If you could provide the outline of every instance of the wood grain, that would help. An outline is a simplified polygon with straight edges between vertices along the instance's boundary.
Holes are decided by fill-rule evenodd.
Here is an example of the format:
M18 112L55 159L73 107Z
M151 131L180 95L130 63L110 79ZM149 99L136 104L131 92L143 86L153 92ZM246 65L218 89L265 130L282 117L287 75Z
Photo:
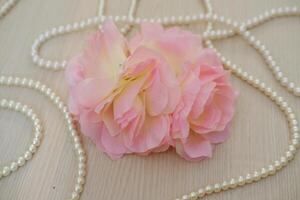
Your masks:
M116 161L112 161L97 149L87 138L83 141L88 153L88 169L87 182L81 199L86 200L110 199L135 200L172 199L202 186L243 174L264 166L280 156L287 146L288 136L287 123L275 105L257 91L234 77L232 82L240 91L236 114L232 126L231 138L216 148L213 158L201 162L191 163L182 159L171 150L167 152L144 157L130 155ZM44 141L34 159L14 174L0 181L0 200L39 200L66 199L74 185L77 166L72 144L62 117L52 104L38 94L26 89L6 88L0 87L0 98L12 98L32 106L40 116L46 128ZM0 74L28 77L43 81L51 87L66 100L67 92L63 72L48 72L37 67L31 62L29 51L34 38L43 31L54 26L68 23L96 15L97 0L63 0L42 1L38 0L22 0L8 16L0 22ZM270 22L254 30L253 33L266 44L285 73L299 85L300 69L299 71L300 23L299 18L285 18ZM219 200L255 199L260 200L291 200L300 199L300 159L298 154L294 161L276 175L254 184L231 191L210 196L206 199ZM276 82L259 56L239 38L215 42L223 53L252 74L261 79L281 94L300 115L300 101L282 89ZM1 110L0 117L0 165L7 163L24 151L31 138L31 125L21 115ZM245 1L233 0L221 1L213 0L213 8L220 14L242 21L273 7L288 5L300 5L300 0L259 0ZM137 14L144 17L165 16L203 12L203 7L200 1L194 0L155 0L149 1L141 0ZM57 38L48 42L42 52L47 58L64 59L81 50L84 40L93 29ZM107 7L107 14L126 14L130 1L110 0ZM187 27L197 32L203 31L204 23Z

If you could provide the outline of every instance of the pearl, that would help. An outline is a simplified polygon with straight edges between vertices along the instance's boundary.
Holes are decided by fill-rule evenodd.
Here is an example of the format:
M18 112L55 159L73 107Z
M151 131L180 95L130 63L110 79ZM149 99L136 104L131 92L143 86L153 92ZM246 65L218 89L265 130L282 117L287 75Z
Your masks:
M5 168L4 166L2 172L3 176L8 176L11 172L9 167L5 166Z
M205 187L205 193L207 194L211 194L213 191L212 187L209 185Z
M293 155L290 151L286 151L286 157L288 161L292 160L294 156Z
M189 198L191 200L197 200L198 196L197 198L197 193L195 192L191 192Z
M19 157L18 161L17 162L19 166L20 167L24 165L26 161L24 157Z
M73 192L72 195L72 200L78 200L79 198L79 194L75 192Z
M12 162L10 168L11 171L13 172L17 170L18 168L18 164L16 162Z
M273 165L269 165L268 168L269 174L273 175L276 171L276 170Z
M229 186L230 188L234 188L237 187L237 183L235 179L233 177L230 181L230 185Z
M246 183L243 177L244 176L239 176L238 183L238 185L242 186L243 185Z
M214 191L216 192L220 192L221 191L221 187L220 184L216 183L214 186Z
M287 161L286 157L282 156L280 159L280 161L282 166L286 166L287 165Z
M292 139L292 144L297 148L298 148L300 143L299 142L297 139Z
M200 198L205 196L205 191L203 189L199 189L197 192L197 193Z
M86 174L85 170L79 170L79 172L78 173L80 177L84 177Z
M26 153L25 151L24 157L26 160L30 160L32 157L32 153L28 151Z
M78 177L77 179L77 183L81 185L83 185L85 183L85 179L81 177Z
M182 198L182 200L188 200L189 198L189 196L187 195L183 195Z
M253 181L252 178L251 174L247 174L245 179L246 183L251 183Z
M255 171L253 175L254 180L257 181L261 179L261 176L259 172Z
M75 186L75 190L77 193L81 193L83 189L81 185L77 185Z
M277 160L275 160L274 163L275 168L278 170L282 168L281 162Z

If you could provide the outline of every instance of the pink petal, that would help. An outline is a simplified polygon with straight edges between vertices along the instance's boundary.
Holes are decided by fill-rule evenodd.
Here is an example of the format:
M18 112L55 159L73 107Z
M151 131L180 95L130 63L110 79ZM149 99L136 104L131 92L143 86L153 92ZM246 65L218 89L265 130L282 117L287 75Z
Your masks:
M223 131L219 131L211 132L206 134L202 134L203 137L210 141L210 142L215 144L223 142L229 137L230 133L229 129L229 125L227 125L225 129Z
M101 131L101 143L103 146L105 152L109 155L111 159L117 159L121 157L122 157L122 155L129 152L126 148L123 143L122 135L120 134L116 136L112 136L108 131L105 125L104 125Z
M154 81L150 87L146 90L145 97L146 108L149 115L154 116L155 116L162 113L165 109L167 107L168 99L168 91L165 85L161 83L159 78L160 77L156 76Z
M128 55L128 51L125 38L122 35L112 21L105 21L102 28L102 32L98 32L91 37L88 42L88 46L84 54L84 56L87 62L85 68L85 73L86 77L99 78L109 78L116 81L118 79L120 68Z
M140 132L134 139L134 143L131 147L130 149L135 152L140 152L138 153L146 152L152 149L157 148L163 143L165 137L167 137L169 130L169 121L167 117L161 116L155 117L147 116L145 119L143 126Z
M204 158L205 157L211 157L212 155L213 148L209 141L204 138L200 135L190 135L190 137L184 142L177 141L176 144L176 149L177 153L186 159L191 161L200 160Z
M192 124L191 129L200 134L207 133L214 130L218 125L222 116L222 113L220 109L214 105L213 104L209 104L211 105L206 106L203 112L199 118L194 120L192 120Z
M200 56L199 56L197 61L198 65L204 65L212 67L216 67L223 68L222 65L222 63L220 59L217 55L213 50L209 48L206 48L202 50Z
M89 137L89 138L95 142L99 140L100 139L101 129L102 126L100 120L100 116L95 113L91 111L84 111L86 112L81 112L79 119L80 126L82 133Z
M173 139L183 139L187 138L189 134L190 128L187 118L186 118L181 115L177 115L176 118L174 115L172 119L171 132L170 134Z
M168 100L167 105L165 109L165 113L172 113L175 109L179 102L180 101L181 93L179 89L180 88L176 86L174 87L169 87L168 90Z
M113 103L114 107L114 118L117 119L123 116L123 114L129 110L134 102L144 83L145 79L143 76L142 78L138 78L138 79L128 83L121 93L118 94L115 98Z
M115 84L111 79L105 78L89 78L80 82L74 91L76 94L77 99L78 103L85 107L93 107L98 103L105 97L114 89L115 85Z
M208 99L210 96L212 92L216 85L214 82L210 82L201 86L200 87L199 93L198 93L192 108L191 111L190 116L195 119L195 118L199 117L199 116L202 112L206 103L207 103Z
M163 33L163 27L158 23L143 22L140 26L141 35L148 40L154 39L161 36Z
M84 79L83 66L84 68L84 59L82 55L78 55L78 56L73 57L68 63L65 73L65 76L67 81L70 86L74 86L78 84L78 83Z
M102 119L106 128L108 133L112 136L115 136L119 134L120 132L121 131L119 126L115 119L114 120L112 105L109 105L102 113Z

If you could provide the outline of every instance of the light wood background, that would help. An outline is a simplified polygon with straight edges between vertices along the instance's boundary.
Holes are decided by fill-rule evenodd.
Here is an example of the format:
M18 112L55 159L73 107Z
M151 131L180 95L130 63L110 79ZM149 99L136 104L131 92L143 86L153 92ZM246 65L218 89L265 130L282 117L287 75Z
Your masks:
M288 128L283 116L271 101L248 85L233 77L232 82L240 91L236 114L233 122L230 139L217 147L212 159L194 163L188 162L177 156L173 150L164 153L143 157L129 155L114 162L97 149L88 139L84 138L84 145L88 154L88 169L87 182L82 196L82 200L164 200L173 199L203 186L246 173L262 167L280 156L286 148L288 140ZM61 114L46 98L30 90L0 87L0 98L12 98L32 106L42 119L46 129L44 141L34 158L24 167L0 181L0 200L39 200L66 199L73 188L77 171L77 164L71 141ZM66 100L67 90L63 72L49 72L38 68L31 61L29 50L34 39L38 34L51 27L68 23L95 15L97 11L97 0L47 0L22 0L0 23L0 74L33 78L42 81L51 87ZM288 76L300 86L300 55L300 18L285 18L270 22L252 31L255 35L265 43ZM294 161L276 175L256 183L237 189L210 196L206 199L219 200L255 199L260 200L293 200L300 199L300 158L298 154ZM300 115L300 101L281 88L256 52L245 44L239 37L216 43L223 53L252 74L261 79L278 91ZM0 165L10 162L24 151L32 137L31 124L19 114L1 110L0 117ZM300 5L300 0L258 0L246 1L232 0L222 1L212 0L216 13L241 21L261 13L268 9L285 5ZM203 12L203 6L199 0L155 0L151 1L141 0L137 14L144 17L165 16ZM88 34L95 30L91 29L86 31L57 38L47 43L41 53L48 58L63 59L80 51ZM126 14L130 1L109 0L106 13L117 15ZM203 24L187 27L200 33L203 29Z

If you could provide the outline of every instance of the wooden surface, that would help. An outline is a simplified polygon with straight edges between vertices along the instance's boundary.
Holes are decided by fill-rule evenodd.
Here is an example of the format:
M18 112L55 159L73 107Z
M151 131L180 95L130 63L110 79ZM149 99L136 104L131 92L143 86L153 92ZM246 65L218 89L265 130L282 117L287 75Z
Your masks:
M241 92L229 140L217 147L212 159L194 163L188 162L179 157L173 150L145 157L130 155L116 161L111 160L94 146L88 139L84 138L84 145L88 154L88 169L87 182L82 196L82 200L166 200L174 198L203 186L246 173L262 167L280 156L286 148L288 140L287 124L283 116L272 102L250 86L233 77L232 82ZM41 118L46 128L44 141L34 158L27 165L8 177L0 180L0 200L39 200L66 199L73 188L77 171L77 164L71 141L61 114L46 98L30 90L0 87L0 98L12 98L32 106ZM51 0L22 0L8 16L0 22L0 74L11 75L37 79L47 84L66 100L67 92L63 72L49 72L38 68L31 61L29 50L34 38L43 31L54 26L68 23L95 15L97 7L97 0ZM283 67L283 71L299 85L300 43L300 18L285 18L270 22L252 31L255 35L265 43L278 63ZM263 200L293 200L300 199L300 158L297 154L295 160L276 175L256 183L235 190L209 196L206 199L219 200L248 200L252 199ZM282 89L277 83L257 53L243 42L239 37L216 43L223 53L245 69L271 86L289 102L296 111L298 118L300 113L300 101ZM0 161L1 165L9 162L24 151L32 137L31 124L19 114L1 110L0 117ZM300 0L257 0L247 1L233 0L221 1L213 0L213 6L217 13L242 21L261 13L270 8L286 5L300 5ZM165 16L203 12L203 6L199 0L155 0L151 1L141 0L137 14L144 17ZM93 29L57 38L47 43L41 53L48 58L63 59L81 50L84 40ZM109 0L106 12L116 15L126 14L130 1ZM202 32L204 25L199 25L187 27L194 31Z

